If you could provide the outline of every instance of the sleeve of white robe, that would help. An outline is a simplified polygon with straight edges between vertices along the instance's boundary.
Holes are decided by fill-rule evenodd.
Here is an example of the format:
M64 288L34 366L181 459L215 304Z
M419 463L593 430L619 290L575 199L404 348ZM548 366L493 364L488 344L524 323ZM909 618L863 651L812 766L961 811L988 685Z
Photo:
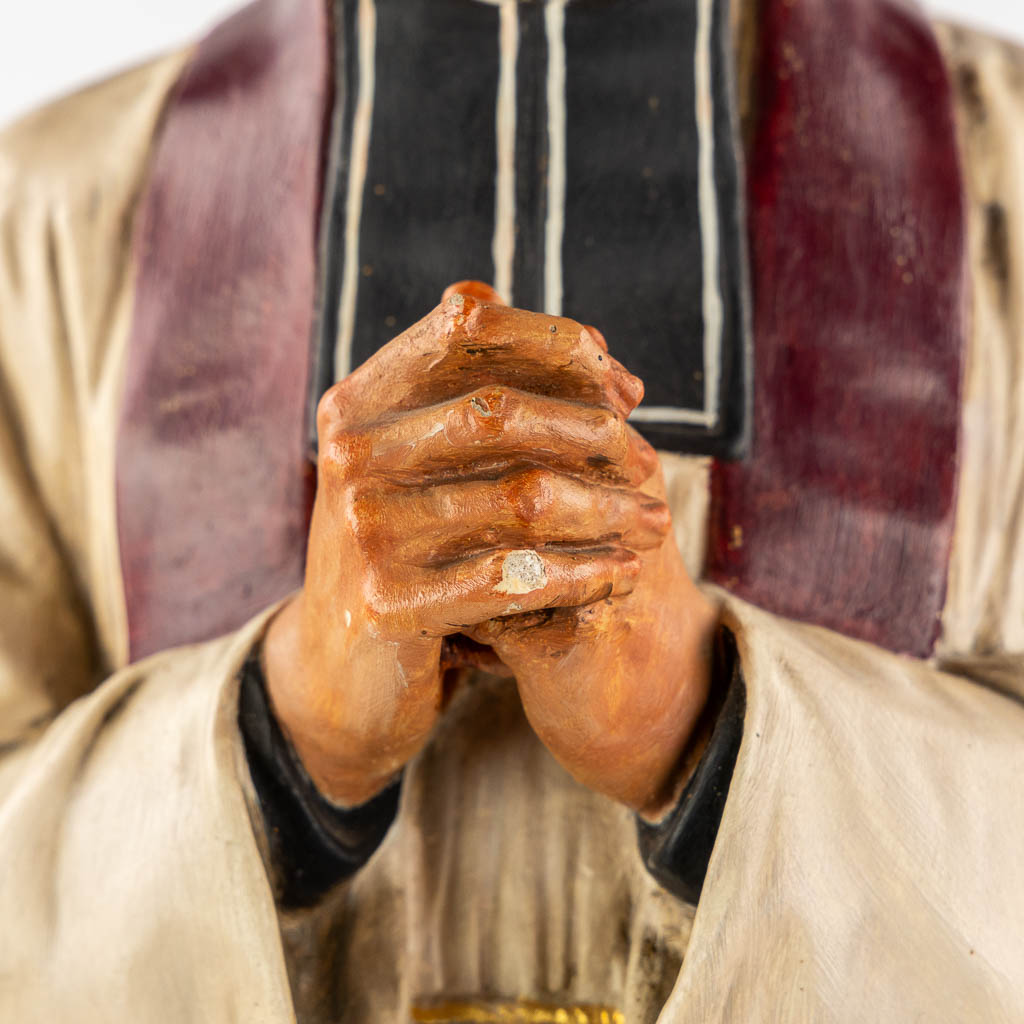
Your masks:
M818 629L784 621L726 597L726 621L736 636L748 696L743 738L683 967L660 1024L777 1020L1024 1022L1024 560L1024 67L1024 49L971 31L938 27L954 90L968 203L972 298L956 525L938 661L956 674Z
M289 1021L292 1015L274 900L256 839L245 789L247 774L236 724L238 671L259 631L260 620L223 639L166 652L121 671L61 713L35 740L7 755L0 786L0 1018L25 1022L137 1020L169 1022L196 1020L197 1007L210 1020Z
M1024 708L1012 697L820 628L782 621L741 602L726 599L725 623L736 636L748 695L743 738L678 983L660 1019L664 1022L749 1021L768 1019L783 1021L834 1020L1014 1022L1024 1020Z
M113 493L113 446L123 350L130 310L130 264L126 245L134 202L162 105L186 54L157 61L46 108L0 134L0 922L0 1020L21 1022L192 1021L198 1019L281 1022L293 1020L275 906L250 815L251 795L236 720L238 671L262 625L260 619L222 640L167 652L104 678L126 660Z

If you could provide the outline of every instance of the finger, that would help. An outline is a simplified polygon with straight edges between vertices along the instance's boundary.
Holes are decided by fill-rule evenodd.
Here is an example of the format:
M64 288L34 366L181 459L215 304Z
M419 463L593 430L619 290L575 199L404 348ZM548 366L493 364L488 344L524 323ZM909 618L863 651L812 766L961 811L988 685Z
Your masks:
M603 349L592 332L574 320L506 307L500 307L455 295L442 307L447 348L444 357L434 367L420 394L426 397L450 395L449 385L456 385L460 394L469 386L479 386L499 379L527 391L603 405L626 417L640 402L644 385Z
M654 478L653 482L660 498L664 496L664 484L662 477L660 460L656 450L638 430L632 424L626 423L627 435L631 444L636 450L635 457L640 465L650 468L651 472L647 480Z
M389 410L404 410L438 403L479 387L498 383L538 394L600 406L626 417L640 402L644 385L603 349L592 332L575 321L482 302L461 294L453 294L430 314L388 344L323 396L317 413L321 432L332 423L351 425L377 420Z
M568 473L575 473L616 483L639 484L657 471L657 454L622 418L602 408L538 396L499 386L481 388L456 400L407 413L365 431L338 431L322 440L322 454L353 473L363 472L401 484L419 484L507 469L518 464L539 464Z
M395 560L415 566L441 566L465 559L468 555L505 548L532 548L542 552L549 547L591 549L614 543L638 552L661 545L672 524L667 504L637 490L603 486L540 469L529 469L492 481L474 481L399 492L383 492L365 513L369 522L376 525L373 546L393 551Z
M531 549L498 551L476 556L442 570L425 570L403 587L397 600L393 586L384 587L381 614L404 617L411 628L423 635L443 636L464 630L496 617L551 608L583 606L604 598L631 593L642 566L639 555L622 548L609 547L586 552L538 552Z
M467 296L485 303L501 306L509 305L492 286L476 280L463 280L449 285L442 294L442 303L452 296L457 294Z

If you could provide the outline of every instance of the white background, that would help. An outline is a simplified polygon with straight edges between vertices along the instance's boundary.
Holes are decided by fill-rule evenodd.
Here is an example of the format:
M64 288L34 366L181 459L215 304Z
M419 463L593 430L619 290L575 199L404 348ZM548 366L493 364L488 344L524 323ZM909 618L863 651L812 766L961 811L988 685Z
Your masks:
M0 0L0 125L41 102L139 60L188 41L240 5L239 0ZM1024 43L1024 3L1020 0L934 0L925 6L944 17L995 30Z

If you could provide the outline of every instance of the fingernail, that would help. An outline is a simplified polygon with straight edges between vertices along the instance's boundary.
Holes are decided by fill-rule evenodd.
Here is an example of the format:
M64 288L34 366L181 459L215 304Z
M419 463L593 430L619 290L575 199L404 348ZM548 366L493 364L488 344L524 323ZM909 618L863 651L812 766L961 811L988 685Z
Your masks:
M442 301L449 300L457 295L466 296L486 303L500 305L508 305L495 289L490 285L477 280L463 280L449 285L445 290L442 296Z

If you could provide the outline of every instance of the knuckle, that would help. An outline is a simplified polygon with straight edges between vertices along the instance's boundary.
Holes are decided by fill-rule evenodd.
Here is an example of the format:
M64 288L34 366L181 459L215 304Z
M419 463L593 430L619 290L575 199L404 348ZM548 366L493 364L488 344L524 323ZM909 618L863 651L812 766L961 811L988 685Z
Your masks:
M362 592L363 605L371 620L379 622L384 620L396 611L396 602L393 588L389 587L378 565L371 562L363 571Z
M642 569L643 561L641 557L632 550L627 548L620 547L615 549L613 557L616 566L620 571L624 571L629 573L638 572Z
M454 293L444 298L439 307L443 334L450 339L457 335L466 335L470 326L469 322L478 304L472 296L461 293Z
M328 388L321 397L317 405L316 420L318 436L323 439L341 424L346 403L344 399L345 390L345 381L341 381Z
M477 417L483 419L490 419L506 413L509 402L509 394L505 388L495 385L487 385L476 389L467 396L467 402Z
M652 517L655 529L660 535L665 535L671 531L673 525L671 511L668 505L662 502L652 510Z
M476 389L458 402L449 412L449 438L461 443L474 444L499 437L505 433L508 425L508 396L504 388L489 386Z
M516 475L508 479L505 484L505 499L508 506L519 521L527 524L536 523L545 517L551 510L555 500L555 487L552 475L544 470L534 469Z
M372 554L377 553L383 544L387 542L386 520L382 515L376 496L363 487L353 486L348 489L344 503L344 521L349 532L365 552Z
M371 445L368 438L364 435L354 431L339 430L330 433L325 443L321 445L320 456L320 469L325 476L345 480L350 479L356 475L369 457Z
M504 538L502 532L498 529L494 527L485 527L478 535L477 541L480 546L486 548L494 548L500 546Z
M610 411L603 409L595 410L593 424L597 441L609 454L621 457L625 452L628 442L627 425L623 419Z
M643 568L643 561L641 557L633 551L625 552L619 568L620 575L625 579L631 581L635 581L639 576Z
M620 511L626 516L630 524L641 526L645 529L661 535L665 534L671 530L672 526L671 511L666 503L656 499L652 499L642 494L633 495L629 504Z
M596 602L585 605L570 610L570 618L575 628L589 631L600 625L606 617L606 607L603 602Z
M480 565L480 575L483 581L486 581L488 586L500 583L502 576L502 569L508 552L503 550L497 550L487 555Z

